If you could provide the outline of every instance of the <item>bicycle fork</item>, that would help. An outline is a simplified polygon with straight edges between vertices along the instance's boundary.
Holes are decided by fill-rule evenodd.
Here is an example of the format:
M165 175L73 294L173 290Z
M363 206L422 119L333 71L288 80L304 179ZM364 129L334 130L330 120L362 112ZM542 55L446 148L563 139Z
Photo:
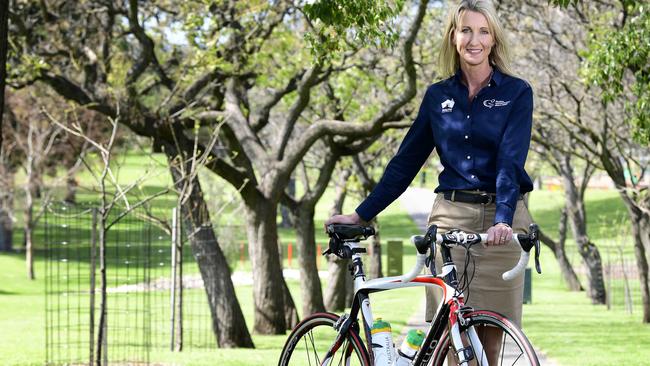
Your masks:
M468 366L471 360L478 357L477 361L479 366L487 366L489 365L486 354L475 328L472 326L467 327L465 334L468 339L464 342L460 330L460 325L465 325L466 320L464 318L460 310L458 303L452 303L450 311L450 333L453 346L459 361L459 366Z

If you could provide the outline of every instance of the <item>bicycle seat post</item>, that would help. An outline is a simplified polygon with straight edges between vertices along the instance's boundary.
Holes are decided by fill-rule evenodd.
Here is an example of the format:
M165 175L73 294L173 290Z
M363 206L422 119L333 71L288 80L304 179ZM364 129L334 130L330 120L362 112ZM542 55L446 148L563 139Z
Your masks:
M352 254L350 266L350 273L353 279L355 293L361 286L365 281L365 274L363 268L363 262L360 253L364 252L357 249L364 249L360 247L358 242L348 242L344 244L349 247Z

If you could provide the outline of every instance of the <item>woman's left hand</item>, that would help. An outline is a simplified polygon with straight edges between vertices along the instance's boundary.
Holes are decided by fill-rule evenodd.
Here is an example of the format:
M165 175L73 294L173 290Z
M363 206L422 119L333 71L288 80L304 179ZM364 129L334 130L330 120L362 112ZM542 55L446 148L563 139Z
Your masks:
M504 223L498 223L493 226L489 228L487 232L488 238L486 244L489 245L504 245L508 243L512 240L512 228L508 225Z

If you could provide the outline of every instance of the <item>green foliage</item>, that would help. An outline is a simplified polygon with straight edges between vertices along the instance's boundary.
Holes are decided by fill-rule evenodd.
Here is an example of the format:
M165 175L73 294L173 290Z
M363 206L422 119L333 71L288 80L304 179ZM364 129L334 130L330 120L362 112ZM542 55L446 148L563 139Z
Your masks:
M627 6L628 19L622 27L613 29L609 26L595 27L588 44L588 49L584 54L586 59L582 69L583 75L588 82L599 87L603 90L602 98L605 103L625 95L628 90L635 96L634 100L626 100L625 106L631 118L629 122L632 126L635 139L639 142L645 144L650 143L650 12L647 5L640 2L635 4L628 1Z
M571 3L576 4L580 2L582 0L549 0L549 3L551 3L556 6L564 7L565 8L569 6Z
M306 34L305 38L310 45L313 55L320 61L327 59L329 55L341 50L346 40L357 43L375 43L383 47L389 47L395 44L398 35L391 23L403 8L404 0L396 0L392 1L384 0L311 0L303 6L303 10L314 26L314 31Z
M27 54L15 55L14 49L9 49L9 58L14 57L20 57L20 63L14 64L7 62L7 79L12 82L21 84L26 83L40 76L42 72L47 71L50 67L44 59L35 55Z

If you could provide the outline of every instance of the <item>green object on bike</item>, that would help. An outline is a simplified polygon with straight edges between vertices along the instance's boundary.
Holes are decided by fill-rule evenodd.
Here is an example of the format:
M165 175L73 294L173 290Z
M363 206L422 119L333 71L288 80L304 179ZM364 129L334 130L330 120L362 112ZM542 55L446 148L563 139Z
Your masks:
M385 321L381 318L377 318L373 323L372 329L371 330L371 334L375 334L381 332L391 332L391 328L390 323Z
M424 341L425 335L423 331L418 329L412 329L410 330L409 330L406 337L406 341L409 347L417 351L421 346Z

